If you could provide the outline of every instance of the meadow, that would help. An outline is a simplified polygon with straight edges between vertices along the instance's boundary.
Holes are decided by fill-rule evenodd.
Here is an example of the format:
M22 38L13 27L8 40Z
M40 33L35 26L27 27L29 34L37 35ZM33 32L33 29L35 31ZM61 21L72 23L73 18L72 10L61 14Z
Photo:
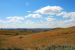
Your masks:
M59 49L64 50L75 50L75 26L68 28L56 28L51 30L49 29L42 29L44 30L40 29L41 30L37 29L36 28L36 32L34 28L34 30L30 29L24 30L25 29L21 30L16 29L14 30L3 30L5 29L0 30L0 50L61 50Z

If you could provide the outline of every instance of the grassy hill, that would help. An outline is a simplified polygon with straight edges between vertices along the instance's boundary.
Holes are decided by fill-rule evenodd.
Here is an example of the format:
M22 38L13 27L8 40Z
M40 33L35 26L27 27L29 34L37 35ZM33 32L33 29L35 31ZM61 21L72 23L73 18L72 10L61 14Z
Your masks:
M16 35L16 36L10 36L10 35L0 35L1 38L0 38L0 43L1 43L0 48L9 48L10 49L10 48L19 48L20 49L20 48L25 50L30 50L31 49L31 50L50 50L52 48L52 50L53 50L53 48L56 48L57 50L63 49L65 47L65 48L68 48L69 47L69 50L71 50L74 49L75 50L75 26L69 28L57 28L53 30L47 31L46 32L40 32L35 34L28 34L28 35ZM68 50L68 49L64 49L64 50ZM72 46L74 46L72 47ZM21 33L21 32L20 32ZM73 48L74 47L74 48Z
M51 30L53 29L47 28L35 28L31 29L31 28L28 29L24 28L26 29L22 28L17 28L15 29L0 29L0 35L26 35L35 33L44 32Z

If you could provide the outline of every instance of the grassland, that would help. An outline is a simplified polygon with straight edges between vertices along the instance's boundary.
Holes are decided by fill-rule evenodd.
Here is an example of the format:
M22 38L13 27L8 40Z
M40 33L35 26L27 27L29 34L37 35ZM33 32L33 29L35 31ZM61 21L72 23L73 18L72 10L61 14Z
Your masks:
M16 50L61 50L59 49L64 50L75 50L75 25L74 27L66 28L57 28L49 31L45 31L37 32L33 33L32 31L24 31L26 30L21 31L15 30L14 31L10 30L0 30L0 49L4 49L9 50L7 49Z

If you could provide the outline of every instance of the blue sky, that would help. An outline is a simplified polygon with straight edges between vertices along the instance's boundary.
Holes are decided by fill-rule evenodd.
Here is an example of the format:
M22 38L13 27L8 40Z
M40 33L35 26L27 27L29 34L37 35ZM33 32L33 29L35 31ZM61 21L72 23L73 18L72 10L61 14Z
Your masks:
M75 12L75 0L0 0L0 28L48 28L63 27L67 27L74 26L75 24L75 14L74 16Z

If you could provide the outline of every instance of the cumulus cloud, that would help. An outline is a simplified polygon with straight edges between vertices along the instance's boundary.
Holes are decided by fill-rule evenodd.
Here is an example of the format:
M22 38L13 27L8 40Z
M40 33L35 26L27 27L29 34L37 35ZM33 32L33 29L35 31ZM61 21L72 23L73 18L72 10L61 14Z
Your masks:
M3 19L0 19L0 22L3 23L8 23L8 22L12 23L13 21L13 23L18 22L24 22L25 20L26 19L22 16L23 17L19 16L10 16Z
M42 8L41 8L32 12L27 15L23 16L13 16L7 17L3 20L0 20L0 26L4 27L2 26L7 27L5 26L16 28L17 27L23 27L28 28L26 27L30 28L28 27L32 28L41 27L39 28L44 28L51 27L49 28L63 27L67 27L74 26L75 24L75 12L68 12L63 10L65 9L60 6L47 6ZM62 18L61 19L61 20L58 19ZM35 22L38 21L40 22ZM28 12L30 12L29 10ZM3 26L2 24L3 22ZM11 24L8 24L9 23ZM8 25L6 25L6 24L7 24Z
M47 18L47 22L48 20L50 22L56 20L53 18L49 18L51 17Z
M59 15L57 16L69 17L74 17L75 16L75 12L62 12L56 15Z
M72 18L70 19L75 20L75 12L68 12L70 13L63 14L63 17Z
M28 15L24 17L26 18L38 18L43 17L39 14L28 14Z
M19 22L25 19L23 18L25 17L13 16L12 17L8 17L6 18L7 22Z
M71 20L69 21L74 20L75 22L75 12L62 12L56 15L58 16L62 16L64 18L69 18Z
M52 14L50 15L55 14L56 14L62 11L64 9L62 7L58 6L48 6L44 7L40 9L35 11L35 13L46 14Z

